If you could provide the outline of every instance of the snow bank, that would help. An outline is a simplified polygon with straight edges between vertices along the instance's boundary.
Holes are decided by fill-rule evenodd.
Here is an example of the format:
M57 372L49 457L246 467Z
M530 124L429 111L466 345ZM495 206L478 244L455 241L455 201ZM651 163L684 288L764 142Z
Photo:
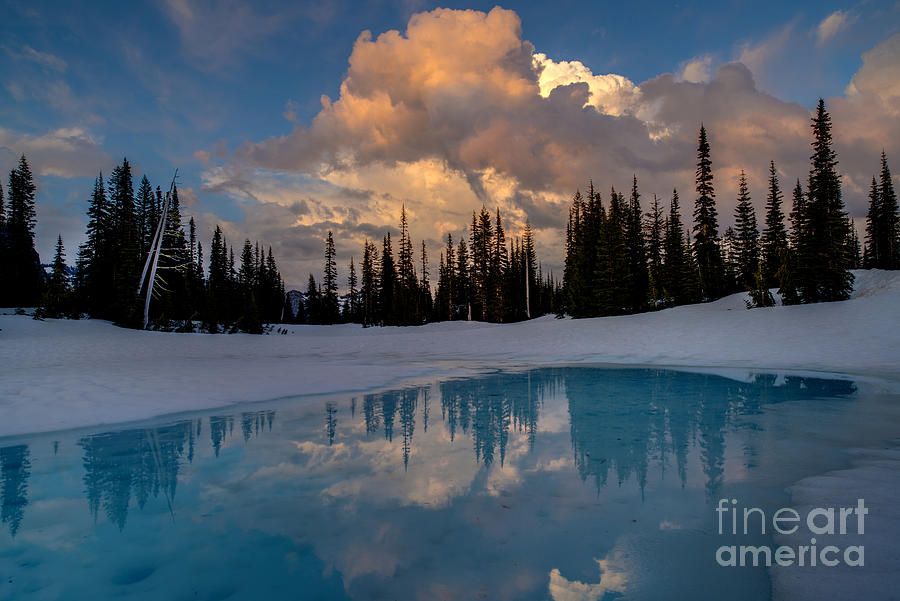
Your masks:
M386 387L404 379L527 364L595 362L705 367L814 370L891 376L900 373L900 272L858 272L854 298L838 303L746 310L742 293L712 303L686 306L641 315L575 320L546 317L525 323L503 325L468 322L439 323L415 328L362 328L354 325L288 327L290 335L276 336L179 334L125 330L100 321L33 320L27 316L0 315L0 436L136 420L165 414L296 395L336 393Z
M791 601L816 601L856 599L900 599L900 593L897 589L897 576L900 572L900 552L896 546L900 532L900 506L897 502L897 484L900 480L900 451L896 447L883 449L857 449L852 452L854 459L852 468L803 479L791 487L792 507L805 517L813 508L857 507L858 499L862 499L869 512L864 521L864 533L858 535L856 517L850 518L846 535L819 535L815 537L818 550L830 544L844 550L850 546L864 546L864 567L849 566L842 562L835 566L775 567L768 569L772 579L773 599ZM776 543L794 548L810 544L810 534L806 528L800 528L795 534L776 536ZM819 518L817 524L824 525L824 519Z

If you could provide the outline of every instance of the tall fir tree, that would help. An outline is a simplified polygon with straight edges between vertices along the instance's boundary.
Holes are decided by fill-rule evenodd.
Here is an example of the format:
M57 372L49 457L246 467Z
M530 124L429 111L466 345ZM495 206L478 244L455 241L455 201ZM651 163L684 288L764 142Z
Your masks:
M663 285L668 305L677 305L695 302L699 299L699 288L698 277L692 255L690 242L685 238L677 190L673 190L672 198L665 226L665 237L663 243L664 256Z
M307 288L305 296L305 311L308 323L313 324L330 323L323 317L322 302L322 296L320 288L317 285L314 277L311 273L309 276Z
M866 219L866 244L863 262L864 267L868 269L880 267L881 263L882 255L880 244L882 240L881 229L882 225L881 218L882 214L881 205L881 196L878 184L873 174L869 194L869 201Z
M811 165L808 181L808 198L797 260L796 283L800 298L805 303L848 299L853 287L853 275L849 272L850 257L849 245L850 231L841 193L840 177L837 172L838 161L832 148L831 119L825 107L824 100L820 99L811 124L813 135Z
M57 318L69 313L70 307L70 290L69 279L65 262L65 253L61 235L59 235L57 241L50 279L44 293L40 312L46 317Z
M383 239L378 288L378 305L379 321L384 325L396 325L398 279L394 260L390 233L388 232Z
M141 179L138 189L136 205L136 213L137 225L139 233L139 248L140 256L144 258L150 247L157 226L158 216L156 213L156 206L154 193L146 174Z
M537 271L537 258L533 230L529 219L526 218L521 241L520 252L520 269L524 270L524 278L515 278L516 285L520 287L524 285L529 292L527 296L531 296L531 298L524 298L526 305L523 309L532 317L537 317L539 312L534 309L538 306L533 303L539 289L539 279Z
M647 259L649 274L649 283L650 297L654 304L664 298L663 286L663 240L665 232L663 213L658 197L654 194L650 209L646 215L645 232L647 247Z
M698 159L696 173L696 188L697 194L694 211L694 253L698 264L701 290L704 297L708 300L719 298L723 293L724 272L719 242L717 215L710 148L705 127L701 125L698 144Z
M880 234L881 238L880 245L883 250L883 258L879 268L893 270L900 269L900 212L898 212L898 202L885 152L881 152L881 166L879 187L880 203L880 219L881 223Z
M490 299L490 277L493 231L493 227L490 214L483 205L478 216L473 210L470 237L470 250L472 254L472 300L473 316L480 320L485 321L489 318L487 312Z
M649 289L648 269L642 219L643 215L640 203L640 197L636 175L633 178L633 186L625 214L624 232L630 284L629 299L628 305L631 312L639 312L646 308Z
M419 305L420 315L420 322L428 322L433 320L433 301L430 280L428 256L426 243L423 239L421 246L421 260L422 270L421 277L419 281L420 297Z
M404 205L401 210L400 234L397 265L398 286L396 302L396 314L395 322L404 325L411 325L418 322L418 310L419 290L415 270L412 242L409 233L407 212Z
M461 237L458 244L456 252L456 262L454 279L456 296L456 302L460 312L460 319L472 320L473 304L473 284L472 271L470 267L469 254L465 239Z
M628 250L625 238L625 222L628 217L628 208L623 197L613 189L611 193L610 207L608 212L600 225L601 231L596 249L585 254L589 258L596 252L594 266L591 305L582 306L583 313L579 316L615 315L627 312L631 307L633 298L631 281L632 277L628 257Z
M586 312L581 309L585 299L586 283L581 275L583 271L580 264L582 257L583 247L581 243L581 218L583 199L579 189L575 192L569 212L566 230L565 249L565 257L563 277L563 284L565 291L566 311L575 318L581 316Z
M361 291L360 289L361 303L362 323L364 327L370 326L377 323L378 289L377 251L375 245L367 239L364 241L363 258L361 269Z
M771 160L770 165L767 197L766 202L765 225L761 238L762 279L766 288L776 287L778 283L776 275L780 267L782 254L786 252L788 243L787 232L784 221L785 217L782 207L783 196L780 188L775 163Z
M3 248L4 279L0 299L0 306L35 306L39 302L43 284L44 276L39 257L34 247L34 229L36 222L35 199L36 188L28 161L23 153L20 158L17 167L10 172L7 190L8 198L8 206L5 221L5 241Z
M328 230L326 238L324 274L323 273L322 316L325 323L336 323L339 319L336 253L332 230Z
M740 290L750 290L756 287L756 274L759 268L760 257L759 240L759 234L755 210L750 197L748 180L742 169L739 179L739 192L734 217L737 266L737 277Z
M345 321L352 322L357 321L359 312L359 301L358 280L353 258L351 255L348 271L348 293L347 302L345 306Z
M112 270L112 282L113 300L109 317L121 325L136 325L139 318L136 301L136 289L141 271L139 251L139 235L135 211L135 200L131 166L126 156L121 164L116 166L112 172L108 181L110 202L113 213L112 241L115 249L115 259Z
M509 258L507 253L505 233L499 208L496 209L490 253L490 266L488 274L487 293L486 297L489 304L488 319L495 322L503 321L505 315L504 282L504 275L508 269Z

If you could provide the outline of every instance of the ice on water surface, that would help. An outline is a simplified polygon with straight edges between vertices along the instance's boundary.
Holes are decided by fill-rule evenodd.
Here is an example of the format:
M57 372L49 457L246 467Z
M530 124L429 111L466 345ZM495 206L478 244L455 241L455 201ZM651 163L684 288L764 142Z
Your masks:
M761 599L771 595L770 577L764 568L727 569L715 564L715 549L728 540L717 534L714 508L719 498L740 498L743 504L774 508L790 502L785 489L799 479L846 464L844 449L888 438L900 423L896 405L846 379L759 374L738 380L716 375L654 369L573 367L499 373L341 399L285 401L235 413L227 411L111 431L84 431L0 440L2 527L0 535L0 599L507 599L595 600L617 598Z

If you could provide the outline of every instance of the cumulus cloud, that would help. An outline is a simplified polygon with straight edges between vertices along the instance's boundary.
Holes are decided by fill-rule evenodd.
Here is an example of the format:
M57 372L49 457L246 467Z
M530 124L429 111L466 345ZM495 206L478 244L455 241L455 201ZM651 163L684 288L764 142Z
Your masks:
M897 108L900 95L900 34L896 34L889 39L862 55L862 65L853 77L845 92L847 97L853 99L868 96L878 98L889 108Z
M816 29L817 44L822 45L831 39L855 20L855 16L850 11L836 10L820 22Z
M748 172L757 209L762 209L768 160L776 160L786 188L809 170L809 108L781 100L759 89L756 74L782 47L793 25L789 24L758 46L742 48L740 61L713 68L713 59L701 55L682 64L677 75L665 74L637 84L617 74L596 75L582 61L550 59L522 38L520 20L514 12L497 8L487 12L441 9L412 16L405 31L389 31L378 36L363 32L355 42L337 99L322 97L322 108L307 126L297 124L287 135L244 144L225 161L208 166L206 187L258 205L279 205L283 228L319 231L348 222L358 238L396 223L402 204L412 213L413 236L437 245L437 237L450 230L456 237L480 203L501 208L514 235L528 217L538 228L539 249L552 268L560 263L567 201L577 187L584 188L589 178L606 194L610 186L627 187L636 173L646 200L653 191L667 198L674 186L691 198L697 130L703 121L710 133L722 225L730 224L740 169ZM832 99L837 148L845 173L851 213L864 204L864 191L856 199L854 182L864 180L883 145L891 155L900 137L887 138L896 126L873 127L872 120L896 113L896 37L868 53L845 98ZM289 211L301 189L306 207L301 217ZM857 127L869 133L841 137ZM845 148L855 155L845 161Z
M41 136L29 135L0 127L0 150L4 155L3 162L15 161L20 154L25 154L39 175L46 175L64 177L75 177L96 174L99 170L107 168L112 162L110 156L101 148L101 142L84 129L75 127L57 129Z
M679 80L695 83L706 83L711 79L712 55L703 55L689 60L682 64L678 76Z
M534 53L534 63L540 74L538 82L541 96L548 97L553 90L560 87L583 82L588 84L589 96L584 106L592 106L600 112L612 115L621 115L632 110L639 99L639 89L632 81L618 74L594 75L589 68L579 61L565 61L555 62L542 53Z

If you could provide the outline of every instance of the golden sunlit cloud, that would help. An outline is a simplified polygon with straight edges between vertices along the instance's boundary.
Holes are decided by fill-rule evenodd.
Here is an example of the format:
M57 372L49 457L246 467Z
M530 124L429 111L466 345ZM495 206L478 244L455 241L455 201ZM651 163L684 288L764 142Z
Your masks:
M733 177L742 169L749 174L753 199L761 209L768 160L775 160L787 186L808 172L809 110L759 90L750 69L740 62L721 65L714 71L711 57L701 56L681 64L678 76L667 73L638 84L618 74L597 75L580 60L552 60L523 39L519 17L512 11L496 8L488 12L444 9L413 15L404 32L362 33L355 42L337 99L322 97L322 108L308 126L298 124L285 136L244 144L224 164L208 166L206 186L252 204L253 219L267 223L282 256L295 268L319 272L321 245L295 242L293 236L323 237L326 229L334 229L348 240L338 252L347 259L364 237L377 238L398 223L401 205L410 212L413 238L427 241L434 260L443 234L463 235L472 211L484 204L492 210L500 208L513 235L529 220L536 228L540 254L551 268L560 264L567 199L591 179L605 195L611 186L627 188L636 174L646 203L653 192L667 200L674 186L691 198L696 135L702 121L710 132L722 223L729 224L737 192ZM863 56L863 65L849 84L845 97L829 99L835 123L836 148L848 183L861 182L870 176L882 146L891 154L898 145L900 36L895 36ZM851 184L846 198L852 214L864 210L865 198ZM766 45L767 62L779 45ZM745 51L760 61L763 50Z

